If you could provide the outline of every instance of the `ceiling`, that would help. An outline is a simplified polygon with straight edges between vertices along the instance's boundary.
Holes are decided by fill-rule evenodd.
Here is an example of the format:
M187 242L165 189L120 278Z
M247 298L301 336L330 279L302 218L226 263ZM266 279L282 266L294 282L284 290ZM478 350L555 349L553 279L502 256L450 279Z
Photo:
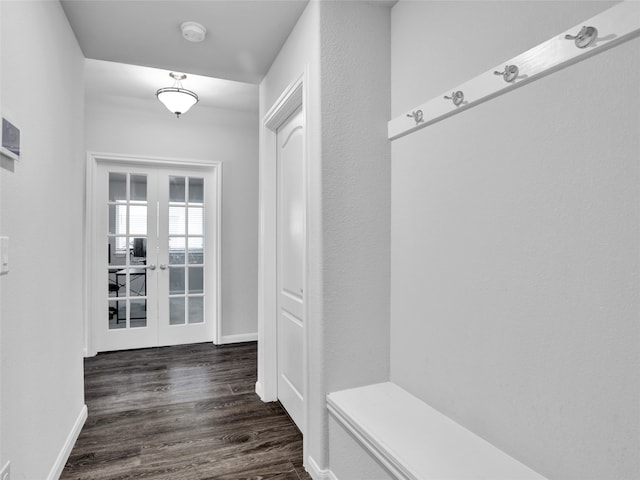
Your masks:
M126 107L159 112L167 115L170 114L156 98L155 93L159 87L173 86L173 79L169 77L169 70L90 59L86 59L84 72L85 96L89 104L107 103L112 106ZM199 100L198 106L193 109L198 111L203 107L219 108L258 113L259 90L257 85L197 75L189 74L184 82L184 87L197 93Z
M264 77L309 0L60 0L66 15L86 58L143 66L256 84ZM193 21L203 24L207 29L207 37L202 43L192 43L182 38L180 26L184 21ZM192 86L188 79L185 88Z

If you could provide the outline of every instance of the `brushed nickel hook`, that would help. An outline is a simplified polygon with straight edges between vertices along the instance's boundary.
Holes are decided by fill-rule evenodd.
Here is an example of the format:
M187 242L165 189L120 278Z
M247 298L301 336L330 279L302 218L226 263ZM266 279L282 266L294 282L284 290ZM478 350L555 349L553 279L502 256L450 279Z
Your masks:
M406 116L414 119L416 124L423 122L423 112L422 110L418 110L411 113Z
M519 73L519 68L515 65L506 65L504 72L494 71L494 75L502 75L504 80L509 83L513 82L517 77Z
M598 32L596 28L592 26L583 26L577 35L565 35L565 39L574 40L576 47L581 48L585 48L592 44L597 38Z
M461 91L454 91L456 92L452 92L451 96L444 96L445 99L453 100L452 101L455 106L459 106L464 100L464 93Z

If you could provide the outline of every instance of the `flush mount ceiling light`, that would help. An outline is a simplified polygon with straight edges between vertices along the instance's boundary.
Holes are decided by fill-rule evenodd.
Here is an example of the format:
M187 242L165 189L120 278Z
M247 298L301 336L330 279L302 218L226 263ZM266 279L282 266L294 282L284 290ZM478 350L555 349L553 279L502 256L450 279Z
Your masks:
M178 117L189 110L194 105L198 102L198 96L193 92L182 87L181 81L187 78L186 74L171 72L170 75L175 81L173 86L159 89L156 93L157 98L165 105L167 109Z

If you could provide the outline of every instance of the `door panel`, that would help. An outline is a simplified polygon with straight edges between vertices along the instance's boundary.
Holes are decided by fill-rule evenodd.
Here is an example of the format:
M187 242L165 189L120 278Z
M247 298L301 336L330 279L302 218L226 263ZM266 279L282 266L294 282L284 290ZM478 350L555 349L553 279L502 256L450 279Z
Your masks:
M303 372L304 293L305 223L304 160L304 128L302 111L298 110L277 130L278 210L278 304L277 336L278 348L278 398L300 430L304 433L304 410L303 403L304 379Z
M94 296L99 306L96 330L97 347L98 351L147 347L155 345L157 334L157 324L150 323L149 318L157 317L157 305L148 299L157 298L157 285L152 262L148 261L148 252L153 252L157 246L157 237L148 233L156 231L157 203L154 190L147 187L156 183L158 173L134 167L103 166L99 169L98 184L96 189L98 210L97 239L106 249L99 248L107 255L97 255L96 272L100 272Z
M160 215L159 230L160 234L159 257L163 259L160 265L160 308L159 345L168 345L180 343L193 343L213 340L215 308L214 295L208 295L215 285L214 255L215 223L213 219L216 211L215 200L211 186L213 179L201 170L182 170L178 173L165 173L160 175L159 183Z
M103 163L98 166L96 193L99 215L95 239L101 252L104 244L107 256L96 255L95 271L105 272L95 282L96 315L95 340L97 351L104 351L209 341L213 340L217 309L217 257L214 253L217 239L217 208L214 176L210 169L144 168Z

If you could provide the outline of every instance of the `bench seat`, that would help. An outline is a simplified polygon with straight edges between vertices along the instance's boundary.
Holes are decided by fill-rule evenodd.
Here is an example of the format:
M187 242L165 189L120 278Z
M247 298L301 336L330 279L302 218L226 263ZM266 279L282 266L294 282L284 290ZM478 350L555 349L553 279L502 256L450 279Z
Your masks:
M542 476L393 383L387 382L332 393L327 396L328 409L333 418L356 439L393 477L404 480L480 480L545 480Z

